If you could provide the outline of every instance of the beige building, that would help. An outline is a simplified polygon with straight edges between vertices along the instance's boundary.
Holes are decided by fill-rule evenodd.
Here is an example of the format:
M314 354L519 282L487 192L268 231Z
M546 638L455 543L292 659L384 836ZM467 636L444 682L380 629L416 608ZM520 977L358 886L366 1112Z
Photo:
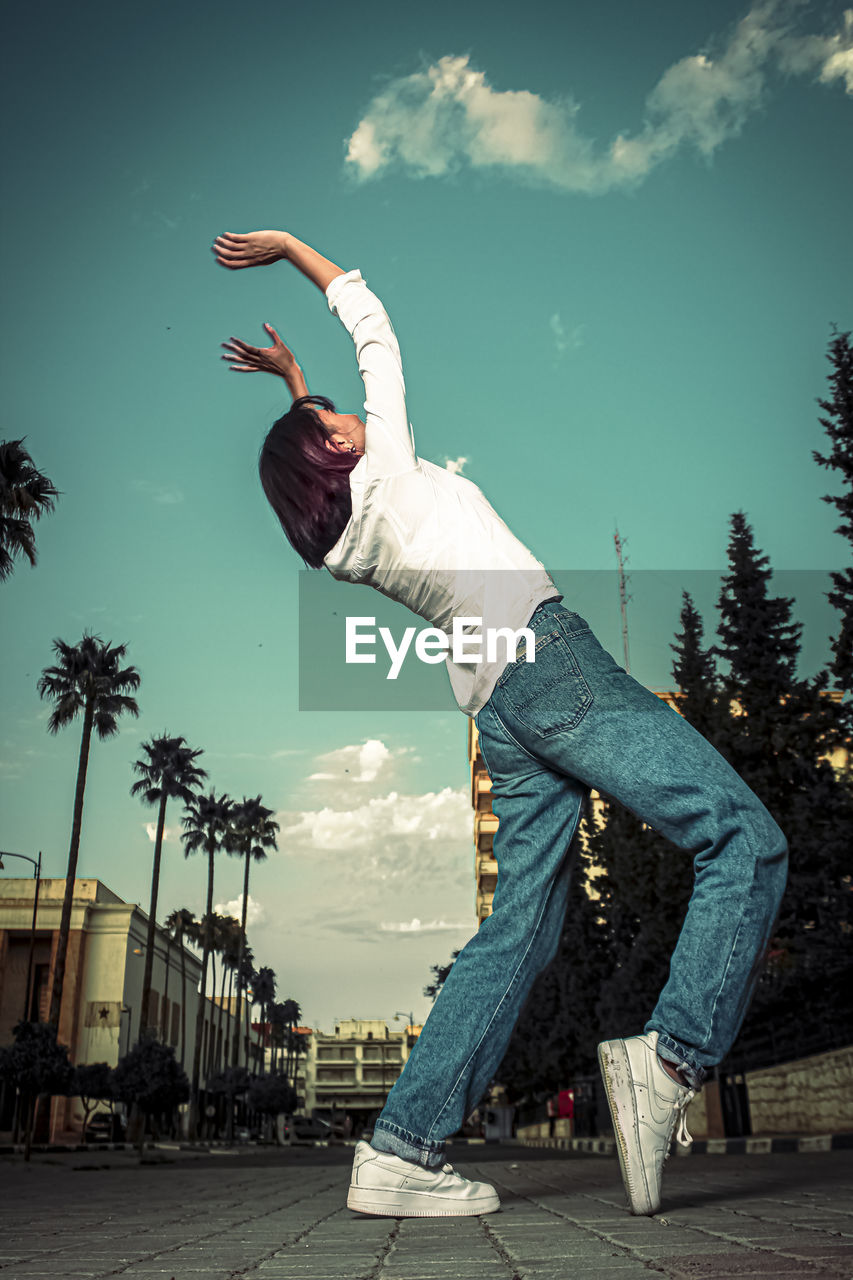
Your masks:
M354 1132L360 1132L384 1105L388 1094L401 1073L422 1026L409 1026L403 1031L390 1031L387 1023L381 1020L346 1019L337 1022L333 1035L313 1030L305 1063L304 1113L341 1121L349 1114Z
M148 916L138 905L126 903L99 880L80 878L75 883L58 1037L68 1047L72 1064L103 1062L113 1066L138 1040ZM25 1011L35 879L0 878L0 1044L12 1043L14 1025L23 1018L47 1019L65 879L43 879L40 886L33 955L30 1007ZM178 946L160 926L155 930L150 1019L164 1042L173 1046L189 1077L192 1072L201 964L194 952ZM212 1075L221 1068L223 1041L230 1041L235 1029L235 1017L208 997L204 1016L202 1052L202 1088L206 1081L208 1064ZM53 1141L69 1140L80 1133L83 1112L78 1098L53 1098L48 1137ZM13 1101L7 1095L0 1118L0 1132L10 1129ZM253 1066L260 1060L260 1038L254 1030L250 1035Z

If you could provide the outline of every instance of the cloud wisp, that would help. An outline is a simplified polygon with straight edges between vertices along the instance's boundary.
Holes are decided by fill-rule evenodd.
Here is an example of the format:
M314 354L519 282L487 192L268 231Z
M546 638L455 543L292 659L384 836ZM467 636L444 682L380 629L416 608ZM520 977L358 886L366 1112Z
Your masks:
M853 10L845 11L840 28L828 35L798 34L788 17L792 6L769 0L752 8L737 24L727 41L710 41L708 51L685 57L668 67L646 98L644 124L633 134L621 133L602 149L580 128L580 105L569 96L550 101L528 90L496 90L466 56L446 55L420 71L391 80L373 100L347 142L346 167L359 182L373 179L394 168L416 177L440 177L463 169L498 170L539 185L592 195L635 186L679 150L689 146L708 159L728 139L740 133L750 116L765 103L772 74L809 76L826 85L842 82L848 94L853 94Z

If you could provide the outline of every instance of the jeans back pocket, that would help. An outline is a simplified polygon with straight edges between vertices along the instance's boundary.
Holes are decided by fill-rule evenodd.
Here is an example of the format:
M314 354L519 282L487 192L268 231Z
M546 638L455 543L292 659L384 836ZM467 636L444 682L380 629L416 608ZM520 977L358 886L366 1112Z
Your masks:
M544 737L576 727L592 703L593 696L563 631L557 624L545 633L536 637L534 661L529 661L523 656L505 667L495 686L496 701L515 719L537 735Z

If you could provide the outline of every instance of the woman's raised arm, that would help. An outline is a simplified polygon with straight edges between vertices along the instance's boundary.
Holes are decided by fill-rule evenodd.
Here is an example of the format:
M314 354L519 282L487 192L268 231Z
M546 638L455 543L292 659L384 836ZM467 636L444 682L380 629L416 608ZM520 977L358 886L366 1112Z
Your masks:
M325 293L332 280L345 273L341 268L295 237L284 231L265 230L242 234L226 232L216 238L213 249L219 264L233 270L266 265L284 260L288 261Z

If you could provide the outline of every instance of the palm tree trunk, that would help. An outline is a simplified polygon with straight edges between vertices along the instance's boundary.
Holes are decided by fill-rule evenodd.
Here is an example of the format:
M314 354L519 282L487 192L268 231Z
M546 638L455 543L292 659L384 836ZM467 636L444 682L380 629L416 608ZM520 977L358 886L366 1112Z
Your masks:
M168 993L170 968L171 936L167 934L166 942L165 961L165 970L163 1000L160 1017L163 1028L163 1043L167 1045L169 1044L170 1037L169 1033L170 1029L169 1025L170 1021L168 1005Z
M234 969L232 965L229 969L228 1004L228 1018L226 1024L225 1049L223 1061L223 1067L227 1066L230 1060L229 1051L231 1047L232 1010L231 1005L233 994Z
M216 980L215 961L216 949L211 941L210 948L211 980L211 989L214 1005L211 1014L206 1071L208 1077L212 1074L214 1067L216 1044L216 1012L215 1008Z
M197 1135L199 1112L200 1073L205 1006L207 967L210 945L210 932L209 923L213 904L215 839L212 837L208 844L208 875L206 915L208 923L203 932L203 953L200 994L196 1022L196 1031L194 1048L191 1095L193 1112L192 1138Z
M250 1000L248 982L247 980L246 990L245 1013L245 1042L246 1068L251 1071L251 1041L250 1012L253 1001Z
M180 1061L183 1070L185 1063L186 1033L186 970L183 928L178 933L178 941L181 948L181 981L182 985L181 994L181 1038Z
M224 1015L225 987L227 968L225 961L225 953L223 948L221 967L220 1004L218 1014L218 1024L217 1041L218 1049L215 1066L215 1070L221 1070L224 1064L223 1052L224 1048Z
M247 847L245 858L244 880L241 919L241 931L237 970L238 977L237 984L236 1029L233 1051L233 1065L237 1066L239 1062L239 1050L242 988L240 979L241 979L246 940L246 928L249 876L251 852Z
M156 914L159 886L160 868L167 799L167 794L164 785L160 799L155 844L149 916L145 952L145 959L139 1028L139 1039L143 1037L148 1028L154 953L154 944L156 925Z
M71 836L64 897L55 957L48 1021L51 1026L58 1030L62 999L74 888L82 824L82 815L89 753L94 714L94 698L90 694L86 703L78 766Z

